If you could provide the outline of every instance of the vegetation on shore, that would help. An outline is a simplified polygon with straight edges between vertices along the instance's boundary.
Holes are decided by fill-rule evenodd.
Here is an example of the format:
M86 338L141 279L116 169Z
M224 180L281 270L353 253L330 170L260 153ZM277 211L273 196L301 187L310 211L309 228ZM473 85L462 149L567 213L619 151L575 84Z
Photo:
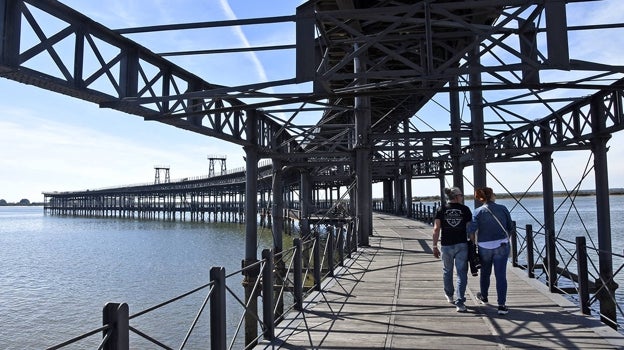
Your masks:
M8 202L4 199L0 199L0 206L42 206L43 204L44 203L31 202L27 199L22 199L18 202L13 202L15 203Z

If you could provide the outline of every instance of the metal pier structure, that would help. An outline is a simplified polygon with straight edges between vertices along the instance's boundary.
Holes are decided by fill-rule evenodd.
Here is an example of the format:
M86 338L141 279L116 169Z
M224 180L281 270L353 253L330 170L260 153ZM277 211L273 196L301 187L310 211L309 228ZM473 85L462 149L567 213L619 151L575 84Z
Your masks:
M575 23L569 13L598 2L587 0L443 0L409 1L310 0L293 9L292 15L213 22L180 23L112 29L55 0L0 0L0 76L6 78L240 146L245 154L244 177L231 184L233 197L226 199L189 188L186 199L167 191L177 186L203 185L218 178L153 184L159 188L153 196L136 194L146 189L138 186L131 198L106 192L46 193L49 209L61 212L74 205L102 206L98 213L109 213L111 204L117 213L148 207L146 216L172 215L171 203L243 203L243 213L255 213L260 203L271 203L273 237L284 231L286 197L293 194L298 202L302 237L313 237L314 225L345 200L358 247L368 247L374 231L372 183L383 183L383 207L405 216L412 217L413 180L439 179L440 195L448 184L468 190L486 185L494 180L488 166L494 163L533 162L539 165L544 214L542 227L524 231L527 241L538 233L547 244L540 253L550 292L559 292L560 267L556 265L569 250L560 248L553 197L556 168L552 156L559 151L583 151L591 156L591 170L581 177L594 176L597 230L593 233L596 271L592 302L599 304L600 320L617 329L618 313L613 253L609 200L608 143L613 134L624 129L624 67L605 58L622 56L618 44L600 48L589 58L585 54L596 42L622 36L623 21L606 23L600 16L577 16L583 21ZM166 59L171 56L246 52L260 50L293 50L294 76L284 79L239 86L217 85ZM132 39L131 35L233 26L271 25L279 23L291 24L296 42L286 45L158 53ZM253 286L258 279L257 236L257 221L245 220L246 244L243 256L246 286ZM314 207L315 196L325 189L336 202L321 211ZM254 342L255 321L247 320L248 341ZM257 295L248 290L249 309L255 310ZM36 64L40 57L51 58L52 65ZM301 92L294 85L306 83L310 91ZM282 241L276 240L273 251L282 252ZM465 184L466 174L472 174L472 183ZM529 256L534 248L521 247ZM260 164L270 160L270 170ZM431 104L442 107L432 111Z

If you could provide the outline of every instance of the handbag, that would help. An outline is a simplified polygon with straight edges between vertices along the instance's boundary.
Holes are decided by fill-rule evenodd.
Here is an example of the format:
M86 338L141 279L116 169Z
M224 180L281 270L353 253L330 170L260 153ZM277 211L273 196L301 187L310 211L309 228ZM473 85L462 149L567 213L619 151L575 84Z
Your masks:
M474 276L478 276L478 271L481 267L480 257L479 256L477 248L477 244L471 240L469 240L468 243L468 259L470 271L473 277Z

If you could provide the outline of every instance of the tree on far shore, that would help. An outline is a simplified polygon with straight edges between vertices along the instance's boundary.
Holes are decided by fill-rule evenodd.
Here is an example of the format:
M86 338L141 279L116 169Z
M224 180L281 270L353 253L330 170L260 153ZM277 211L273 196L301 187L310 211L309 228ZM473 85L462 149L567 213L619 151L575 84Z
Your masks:
M6 206L8 204L6 200L4 199L0 199L0 206Z

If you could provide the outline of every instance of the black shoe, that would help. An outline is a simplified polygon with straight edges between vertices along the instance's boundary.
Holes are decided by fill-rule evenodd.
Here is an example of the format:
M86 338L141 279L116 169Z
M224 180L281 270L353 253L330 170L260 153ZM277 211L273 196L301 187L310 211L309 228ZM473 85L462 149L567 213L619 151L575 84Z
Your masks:
M488 303L488 298L483 296L481 292L478 292L476 296L478 300L485 304L486 303Z
M504 315L508 314L509 310L508 310L507 306L503 305L499 305L498 307L498 311L497 311L499 315Z

